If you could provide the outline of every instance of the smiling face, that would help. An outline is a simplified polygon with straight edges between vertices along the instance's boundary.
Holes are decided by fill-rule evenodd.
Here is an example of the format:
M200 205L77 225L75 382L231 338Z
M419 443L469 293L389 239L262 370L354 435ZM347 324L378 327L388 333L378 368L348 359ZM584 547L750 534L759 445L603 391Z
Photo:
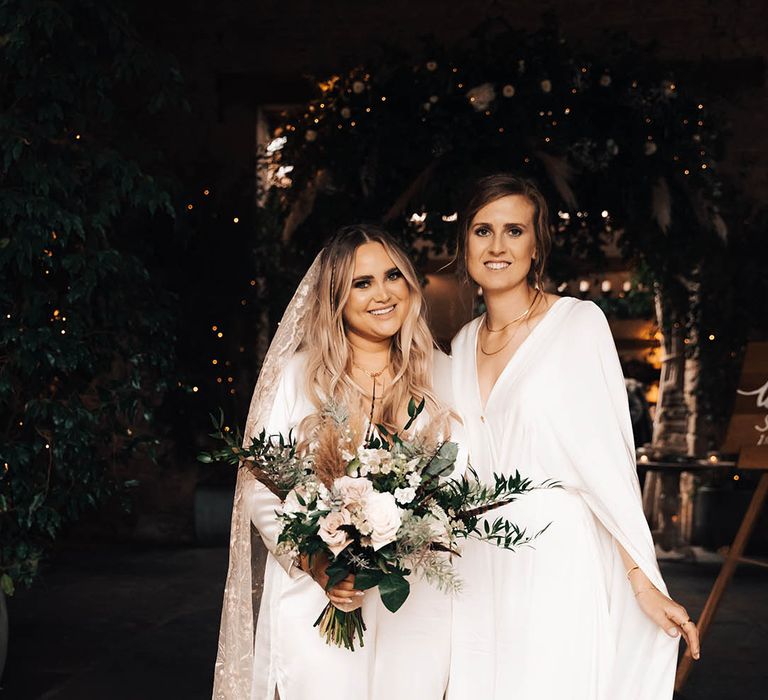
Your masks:
M355 252L351 289L342 313L348 335L355 335L367 341L378 342L392 338L401 328L410 308L410 288L402 273L381 243L370 241L359 246Z
M473 218L468 229L466 245L466 261L468 274L486 293L505 291L527 283L528 274L535 254L536 240L534 224L535 208L532 202L524 195L508 195L490 202L481 208Z

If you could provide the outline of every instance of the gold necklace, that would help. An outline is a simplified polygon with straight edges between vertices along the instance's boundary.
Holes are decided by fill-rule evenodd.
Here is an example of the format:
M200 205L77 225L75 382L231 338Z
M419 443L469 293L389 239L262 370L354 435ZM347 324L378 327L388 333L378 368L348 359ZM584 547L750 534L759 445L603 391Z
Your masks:
M482 353L487 356L492 356L497 354L507 347L516 336L519 330L523 326L520 324L513 332L510 337L501 347L496 350L491 352L487 351L483 347L482 341L483 340L479 339L479 346Z
M530 311L535 305L539 297L538 289L533 300L527 309L523 313L500 329L494 331L488 327L487 312L484 319L484 324L486 328L490 333L503 331L515 322L520 321L526 317ZM515 329L507 341L502 344L497 350L489 352L483 348L482 339L478 338L479 342L479 346L482 353L487 356L492 356L498 354L508 346L516 336L522 325L522 323L515 328Z
M388 364L382 369L378 371L374 372L366 369L360 366L353 362L353 366L360 370L366 374L371 378L375 380L377 378L387 370Z
M514 323L521 320L527 316L533 306L532 302L521 314L499 329L491 329L488 324L488 317L486 312L484 322L486 329L489 333L497 333L502 332Z

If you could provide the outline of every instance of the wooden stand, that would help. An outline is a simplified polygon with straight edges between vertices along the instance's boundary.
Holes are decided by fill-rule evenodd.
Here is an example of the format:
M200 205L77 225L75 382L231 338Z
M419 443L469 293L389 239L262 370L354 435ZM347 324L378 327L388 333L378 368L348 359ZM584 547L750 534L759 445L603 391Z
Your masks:
M741 450L737 468L759 470L763 471L756 489L718 576L707 599L702 613L697 623L700 639L705 636L738 563L746 561L742 556L755 524L768 496L768 447L746 447ZM675 684L675 691L680 692L691 670L693 663L690 649L686 649L677 669Z

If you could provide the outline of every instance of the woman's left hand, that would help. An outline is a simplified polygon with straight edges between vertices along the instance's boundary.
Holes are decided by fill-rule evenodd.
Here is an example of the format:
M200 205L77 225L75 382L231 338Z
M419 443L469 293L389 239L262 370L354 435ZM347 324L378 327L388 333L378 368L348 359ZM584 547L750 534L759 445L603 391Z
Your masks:
M694 659L700 659L700 647L699 634L697 628L684 607L680 605L653 586L647 578L642 575L646 582L633 581L633 586L638 604L644 613L659 626L663 628L670 637L676 637L682 633Z

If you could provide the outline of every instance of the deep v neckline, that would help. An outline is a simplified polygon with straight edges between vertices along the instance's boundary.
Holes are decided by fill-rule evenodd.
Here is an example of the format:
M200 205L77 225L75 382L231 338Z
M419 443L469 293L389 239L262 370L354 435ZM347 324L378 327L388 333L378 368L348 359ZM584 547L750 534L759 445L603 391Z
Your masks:
M486 314L484 314L478 318L474 332L474 341L472 344L472 362L474 370L474 380L478 403L482 414L485 414L498 385L505 376L511 371L510 369L515 363L515 361L537 332L542 325L546 322L554 310L560 303L569 297L560 297L554 302L543 316L510 357L492 385L483 405L482 394L480 387L477 354L480 327Z

